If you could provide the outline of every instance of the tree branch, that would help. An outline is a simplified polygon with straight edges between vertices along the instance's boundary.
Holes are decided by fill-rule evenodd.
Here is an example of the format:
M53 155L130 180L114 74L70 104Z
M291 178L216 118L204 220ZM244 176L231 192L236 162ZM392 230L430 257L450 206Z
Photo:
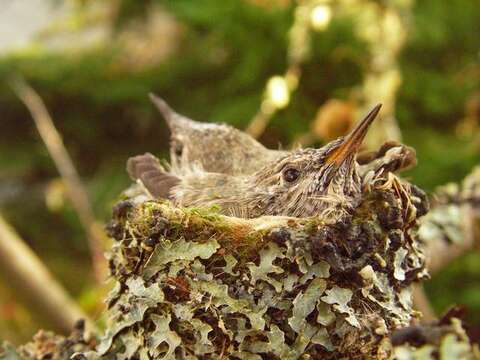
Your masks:
M427 244L427 256L429 273L434 274L456 259L474 248L479 239L477 225L480 218L480 167L476 167L460 184L451 183L438 188L434 194L433 199L432 209L421 221L421 226L419 230L419 236L423 242Z
M97 281L103 281L106 274L105 262L103 256L104 242L98 224L96 224L89 200L88 194L64 145L60 134L56 129L52 119L48 112L44 103L38 94L22 79L17 79L12 82L12 87L22 102L23 102L30 112L40 135L62 178L66 186L68 195L84 229L87 235L92 259L92 263Z
M65 332L70 332L76 322L80 319L88 319L88 316L83 312L60 284L55 280L53 276L40 260L18 235L10 225L0 216L0 269L8 283L23 294L25 298L35 310L31 314L38 315L52 323L57 330ZM93 323L89 321L91 328Z

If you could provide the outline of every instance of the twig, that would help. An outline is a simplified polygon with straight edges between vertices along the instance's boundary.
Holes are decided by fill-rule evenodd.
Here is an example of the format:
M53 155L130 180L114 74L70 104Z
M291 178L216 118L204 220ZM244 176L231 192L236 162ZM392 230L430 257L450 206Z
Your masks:
M103 240L98 227L95 221L88 197L88 193L82 183L59 133L56 129L52 119L48 112L44 103L38 94L22 79L17 79L12 82L12 87L17 95L26 106L30 112L40 135L48 150L66 186L68 195L84 229L87 235L92 259L92 263L96 279L100 281L104 280L106 272L106 268L103 256Z
M245 131L247 133L253 137L258 139L264 132L268 125L271 119L275 113L275 109L270 109L266 111L262 108L255 114Z
M422 284L413 284L413 302L414 308L422 313L422 321L427 322L431 322L437 318L433 309L430 303Z
M305 1L299 1L294 11L294 20L289 30L288 34L287 59L288 67L283 75L270 78L265 90L264 99L259 109L250 122L245 131L253 137L258 138L263 134L273 116L281 109L289 105L291 94L297 89L301 74L301 66L308 57L311 49L311 30L324 31L328 26L330 22L331 12L331 6L324 4L322 6L328 13L319 27L312 23L312 13L317 9L318 11L319 2L315 0L307 0ZM275 86L269 89L270 82L277 77L283 84L278 90L281 94L280 99L276 98L275 94Z
M93 329L93 324L84 313L67 293L63 287L57 282L49 271L41 261L16 233L12 227L0 216L0 268L8 283L15 286L15 290L19 290L31 304L35 309L34 315L38 314L49 321L59 330L67 332L71 331L76 321L83 319L87 320L91 329Z

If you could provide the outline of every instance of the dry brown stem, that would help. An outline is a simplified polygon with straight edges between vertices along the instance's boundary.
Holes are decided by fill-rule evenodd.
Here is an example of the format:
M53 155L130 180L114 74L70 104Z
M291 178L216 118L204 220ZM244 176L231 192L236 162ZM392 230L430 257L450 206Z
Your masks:
M422 284L413 284L413 302L414 308L422 313L422 322L429 322L433 321L437 319L437 317L431 305L424 288Z
M97 281L104 280L106 272L105 262L103 256L103 239L94 218L87 191L82 183L74 165L63 142L43 101L33 88L28 85L23 79L17 79L12 82L12 86L17 95L29 110L40 135L62 178L66 186L68 195L86 233L89 243L94 271Z
M41 316L54 326L56 330L61 331L66 333L71 331L75 323L80 319L88 319L87 315L82 311L62 286L58 283L50 272L36 255L25 243L8 223L0 216L0 266L0 270L9 284L24 295L25 300L29 303L35 311L32 314Z

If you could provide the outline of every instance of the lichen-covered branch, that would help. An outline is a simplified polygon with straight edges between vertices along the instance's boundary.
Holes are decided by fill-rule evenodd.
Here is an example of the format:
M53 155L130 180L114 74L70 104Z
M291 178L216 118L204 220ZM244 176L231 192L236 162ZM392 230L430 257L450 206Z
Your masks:
M480 220L480 167L476 167L460 184L452 183L438 188L434 194L432 204L432 208L428 215L421 220L421 226L419 230L419 237L427 244L428 266L429 272L435 273L460 256L473 249L480 236L479 228Z
M85 352L93 349L95 345L95 339L90 332L86 331L84 327L84 322L78 321L69 336L60 336L48 331L40 330L33 338L30 342L16 349L11 344L7 343L0 344L0 359L4 360L18 360L22 359L29 360L47 359L54 360L61 360L72 359L76 353Z
M453 359L476 360L480 359L480 353L477 345L472 344L465 331L460 320L458 318L446 316L439 321L420 325L413 325L393 332L390 337L393 348L392 358L396 360L404 360L417 359L421 360L444 359Z

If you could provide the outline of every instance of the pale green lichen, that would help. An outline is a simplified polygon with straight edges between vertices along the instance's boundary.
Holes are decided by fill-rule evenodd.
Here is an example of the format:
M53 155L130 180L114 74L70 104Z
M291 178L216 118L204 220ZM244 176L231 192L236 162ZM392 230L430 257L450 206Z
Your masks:
M187 262L194 260L196 258L207 259L215 253L220 246L217 241L213 239L204 243L188 242L181 238L178 240L172 242L166 239L162 239L156 247L150 257L145 266L144 272L144 276L151 277L170 263L174 262L178 260L183 260Z
M151 319L156 329L146 338L148 348L150 349L150 353L155 359L162 358L167 358L174 357L174 351L181 343L181 339L176 332L170 330L171 316L168 314L161 316L152 313Z
M306 319L309 314L312 313L315 308L318 301L318 297L323 294L326 288L327 284L325 280L320 278L315 278L317 279L312 280L309 285L304 292L300 292L292 302L293 306L292 317L287 320L291 328L299 334L306 325Z
M328 304L333 305L333 309L339 312L348 315L345 320L351 325L355 327L360 328L360 324L356 318L354 309L348 305L353 295L353 293L350 289L346 289L335 286L331 289L326 290L326 295L320 298L322 301Z
M398 280L402 281L405 280L405 271L402 266L404 263L405 259L408 254L408 252L405 248L401 248L395 252L394 265L394 277Z
M255 285L256 281L261 280L265 281L269 283L274 287L277 292L282 292L282 282L279 281L269 276L269 274L280 274L284 272L282 268L273 264L276 259L282 259L284 256L281 251L275 243L269 243L265 248L261 250L259 254L260 258L260 264L257 266L252 263L247 264L251 277L251 284Z

